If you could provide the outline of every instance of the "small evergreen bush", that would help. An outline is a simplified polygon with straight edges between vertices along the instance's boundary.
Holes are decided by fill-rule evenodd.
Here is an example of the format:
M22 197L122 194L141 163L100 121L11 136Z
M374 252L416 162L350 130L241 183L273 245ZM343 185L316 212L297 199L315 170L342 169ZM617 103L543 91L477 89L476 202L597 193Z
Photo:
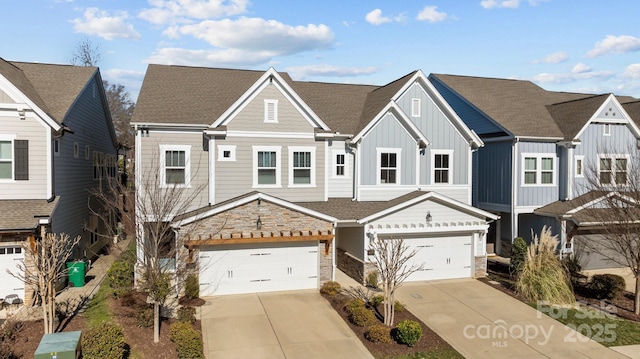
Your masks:
M138 327L143 328L151 328L154 324L154 313L153 308L146 306L137 309L136 314L136 322Z
M606 299L611 300L617 297L618 293L625 290L626 286L624 278L618 275L612 274L597 274L592 277L590 283L589 281L588 287L593 296L598 299Z
M116 260L111 266L107 272L107 276L109 280L110 285L113 291L113 295L116 299L127 292L132 290L133 282L133 265L129 261L123 260Z
M320 291L321 293L332 297L336 295L340 292L342 288L340 284L337 282L333 281L329 281L325 283L321 287Z
M196 311L194 307L190 307L186 306L178 309L177 314L177 318L179 322L186 322L192 324L196 323L196 319L195 315Z
M174 322L170 328L170 340L174 342L176 346L177 359L204 359L203 350L203 342L200 334L190 323L184 322Z
M124 357L126 346L123 329L117 324L109 322L104 322L97 326L89 328L81 337L82 354L84 359L119 359Z
M349 319L353 324L357 326L364 327L370 326L376 323L377 321L376 317L373 311L367 308L363 305L358 307L353 307L350 312Z
M370 288L378 288L379 278L378 272L376 271L372 271L367 275L366 282L366 286Z
M380 294L377 294L370 298L369 303L372 306L370 307L376 308L376 307L384 302L384 296Z
M510 261L511 270L519 274L524 264L527 253L527 244L525 240L521 237L516 237L514 240L511 248Z
M405 309L405 307L403 303L397 300L396 300L394 304L394 311L397 312L403 312Z
M354 298L347 300L345 304L345 309L350 315L354 309L357 309L361 307L365 308L365 301L359 298Z
M189 299L195 299L199 297L199 281L198 277L194 274L189 274L186 279L185 282L185 297Z
M392 340L390 332L391 328L381 324L377 324L370 326L368 330L365 334L365 338L370 341L374 343L390 343Z
M411 347L415 345L420 339L423 333L421 325L418 322L410 320L404 320L397 324L396 336L396 340L401 343L407 345Z

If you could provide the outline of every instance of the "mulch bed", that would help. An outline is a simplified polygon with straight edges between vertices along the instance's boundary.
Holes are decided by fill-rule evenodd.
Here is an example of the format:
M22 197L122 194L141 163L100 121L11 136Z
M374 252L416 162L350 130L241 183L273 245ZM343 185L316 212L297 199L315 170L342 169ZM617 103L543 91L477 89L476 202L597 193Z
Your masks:
M406 309L402 311L396 311L395 316L395 325L403 320L412 320L421 324L423 332L421 339L412 347L398 343L394 341L390 344L380 343L374 343L366 339L365 334L368 328L357 326L350 322L347 311L344 308L345 302L352 297L340 293L333 297L322 293L323 296L350 327L368 350L377 358L384 358L399 355L409 355L417 353L427 353L434 350L446 350L455 351L450 345L437 334ZM378 313L383 313L383 308L381 304L377 310ZM383 324L381 315L376 315L381 325Z
M137 354L136 358L166 359L176 358L176 351L174 343L170 341L170 324L176 320L163 318L161 322L160 343L153 343L153 328L141 328L137 326L136 313L136 308L141 305L145 305L146 301L145 295L141 293L135 293L129 301L110 299L109 304L114 314L115 319L123 328L126 342L129 346L131 352ZM13 339L5 338L4 342L15 356L6 358L32 358L43 335L44 330L42 320L36 321L26 321L17 323L17 330ZM85 316L81 313L61 322L63 327L60 331L87 330L87 324ZM198 320L195 325L196 329L201 332L201 324ZM2 351L0 351L0 357L5 358Z
M488 266L488 271L489 277L478 279L481 281L523 302L528 303L525 299L517 293L513 286L506 282L507 280L512 281L515 279L509 275L508 266L490 262ZM640 315L636 315L633 310L634 306L634 294L627 291L622 291L612 300L604 300L604 306L614 306L616 311L615 315L620 318L632 321L640 322ZM586 291L578 289L573 291L577 301L584 304L597 308L603 307L603 301L589 297ZM499 282L500 284L491 283L492 278Z

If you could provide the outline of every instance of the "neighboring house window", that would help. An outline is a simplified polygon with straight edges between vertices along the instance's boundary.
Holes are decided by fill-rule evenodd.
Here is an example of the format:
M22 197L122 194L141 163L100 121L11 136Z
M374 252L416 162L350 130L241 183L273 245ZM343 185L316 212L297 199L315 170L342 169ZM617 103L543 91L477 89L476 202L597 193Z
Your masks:
M433 170L433 183L446 184L451 183L452 178L451 174L452 170L451 162L452 164L453 151L449 150L445 151L439 150L441 151L432 151L433 157L432 156Z
M628 158L624 155L608 155L606 156L600 156L599 165L599 182L603 185L626 185L628 176Z
M13 179L13 162L14 164L13 155L13 141L9 140L0 140L0 179Z
M420 117L421 113L421 100L418 98L413 98L412 101L412 105L411 109L412 117Z
M60 141L59 139L55 139L54 142L54 154L55 156L59 156L60 154Z
M575 163L574 167L575 171L575 177L584 177L584 157L582 156L576 156L575 159Z
M524 166L523 181L523 185L554 185L555 163L555 158L547 155L537 155L525 154L523 157Z
M101 178L104 177L105 171L104 155L102 152L94 151L93 154L93 179L96 180Z
M264 108L265 112L264 116L264 122L267 123L277 123L278 121L278 101L276 100L264 100Z
M605 136L609 136L611 135L610 128L610 124L604 124L603 127L603 135Z
M346 175L346 153L336 153L334 154L335 162L333 176L336 177L345 177Z
M160 145L161 159L161 175L163 176L161 184L165 187L170 186L188 186L190 178L190 146L186 145Z
M89 227L88 229L90 233L90 245L92 245L98 242L99 237L98 236L98 219L97 215L92 214L89 218Z
M378 156L377 155L378 164L378 184L400 184L400 157L401 149L383 149L377 148Z
M117 171L115 156L113 155L107 155L106 159L107 159L106 167L107 173L112 178L116 176L116 169Z
M290 164L289 169L289 186L315 186L315 147L289 147L289 160Z
M85 160L89 160L90 158L90 147L89 145L85 145Z
M253 146L254 167L253 186L256 187L281 187L281 155L280 157L281 147L277 146Z
M234 145L218 145L218 161L236 161L236 146Z
M74 158L76 158L76 160L79 156L79 144L76 142L74 142Z

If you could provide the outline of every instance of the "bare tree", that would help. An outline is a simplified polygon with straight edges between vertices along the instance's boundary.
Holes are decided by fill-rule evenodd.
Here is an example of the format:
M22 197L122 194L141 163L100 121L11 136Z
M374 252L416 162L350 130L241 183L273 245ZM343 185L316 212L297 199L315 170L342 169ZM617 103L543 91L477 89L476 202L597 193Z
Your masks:
M601 149L597 152L602 154L596 163L587 163L584 172L586 189L598 194L604 200L597 204L585 203L584 214L589 218L590 232L599 235L599 238L591 237L577 243L589 251L596 253L612 263L629 268L635 278L635 287L634 310L635 314L640 314L640 165L636 162L629 159L640 159L640 150L634 146L629 146L623 150ZM618 156L621 152L630 156Z
M423 268L423 264L415 264L413 259L417 253L417 250L409 250L409 247L404 244L404 240L400 238L385 239L375 236L370 243L370 249L375 250L374 263L379 275L383 292L384 300L384 324L387 326L393 326L394 320L395 292L400 285L413 273Z
M101 56L99 51L99 47L93 45L89 39L85 37L85 38L80 41L69 59L70 63L75 65L84 66L97 66Z
M42 302L43 315L44 321L44 334L54 333L54 320L56 308L56 284L66 276L67 270L65 266L67 260L72 253L73 248L77 245L81 238L80 236L72 238L65 234L58 235L51 233L47 233L39 240L35 240L24 242L23 246L25 254L25 261L18 264L18 272L14 273L9 271L9 274L21 280L36 293Z

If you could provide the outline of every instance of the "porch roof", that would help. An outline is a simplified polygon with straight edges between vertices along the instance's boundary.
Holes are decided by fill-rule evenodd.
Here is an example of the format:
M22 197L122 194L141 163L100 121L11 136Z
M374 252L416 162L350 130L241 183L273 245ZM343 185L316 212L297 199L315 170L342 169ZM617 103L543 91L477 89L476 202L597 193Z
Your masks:
M3 213L0 217L0 232L30 232L37 228L41 219L49 219L56 207L59 197L55 197L52 201L44 200L0 200L0 213Z

